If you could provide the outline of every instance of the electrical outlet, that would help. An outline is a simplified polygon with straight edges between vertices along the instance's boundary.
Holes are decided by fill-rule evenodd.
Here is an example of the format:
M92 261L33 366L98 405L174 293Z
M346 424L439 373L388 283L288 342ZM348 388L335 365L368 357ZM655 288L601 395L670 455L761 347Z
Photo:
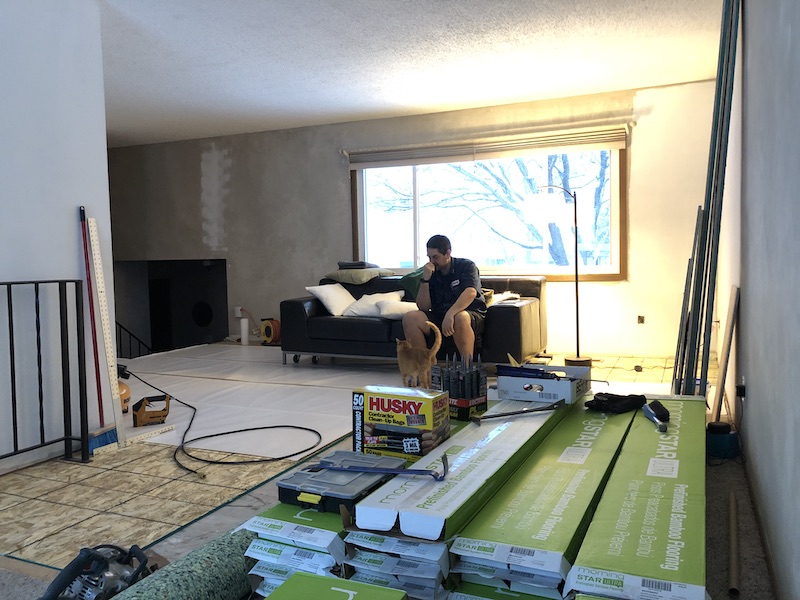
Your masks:
M234 309L234 314L235 318L242 318L243 316L242 311L242 307L240 306L235 306Z
M645 316L641 315L638 315L637 319L637 323L640 324L644 324L645 322Z

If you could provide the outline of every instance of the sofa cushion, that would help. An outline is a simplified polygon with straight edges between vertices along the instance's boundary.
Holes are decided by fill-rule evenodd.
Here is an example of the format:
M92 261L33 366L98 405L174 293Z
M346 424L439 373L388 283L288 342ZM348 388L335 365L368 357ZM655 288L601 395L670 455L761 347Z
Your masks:
M380 276L389 276L394 275L394 271L388 269L376 268L363 268L359 269L340 269L327 274L326 277L340 283L359 284L363 284L370 280Z
M375 317L364 317L325 316L308 319L307 328L309 338L349 341L388 342L394 340L392 333L392 324L397 322Z
M371 316L376 317L380 316L380 310L377 304L381 301L395 301L399 303L404 294L403 290L389 292L370 294L365 294L351 305L343 312L343 316Z
M392 320L391 323L390 340L393 342L398 339L402 340L405 339L405 334L403 329L402 320Z
M366 294L381 293L400 290L404 289L400 285L400 276L389 276L385 277L376 277L363 284L351 284L347 283L341 284L346 289L357 299ZM325 277L320 280L320 285L332 284L335 283L332 279Z
M339 283L329 285L309 286L305 288L308 292L321 301L331 315L337 316L343 314L344 310L353 303L355 299L350 292Z

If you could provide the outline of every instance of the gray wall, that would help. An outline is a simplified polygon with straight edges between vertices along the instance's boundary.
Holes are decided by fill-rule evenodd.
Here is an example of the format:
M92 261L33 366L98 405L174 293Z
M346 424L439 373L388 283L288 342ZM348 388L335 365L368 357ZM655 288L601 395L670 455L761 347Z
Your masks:
M800 289L800 236L797 231L800 220L800 119L798 115L800 96L800 4L795 0L767 0L744 5L744 36L742 230L742 280L738 370L747 383L742 428L748 459L747 464L774 567L781 599L790 600L800 597L800 569L796 568L800 552L800 518L797 507L800 488L800 409L796 360L799 354L800 314L796 304Z
M628 216L629 272L626 281L581 283L581 350L588 354L660 356L674 354L687 260L690 256L697 206L703 202L714 82L701 82L678 86L409 117L367 121L190 141L111 149L109 159L115 259L124 260L227 258L230 332L239 334L232 307L243 306L256 318L277 317L280 300L307 294L303 289L336 268L337 261L353 259L348 161L341 150L425 144L559 128L587 120L597 124L611 121L632 123L628 160ZM570 282L548 284L549 350L574 352L574 285ZM646 325L637 325L636 315L646 315ZM453 253L469 256L469 248L458 248ZM119 315L126 326L135 319Z

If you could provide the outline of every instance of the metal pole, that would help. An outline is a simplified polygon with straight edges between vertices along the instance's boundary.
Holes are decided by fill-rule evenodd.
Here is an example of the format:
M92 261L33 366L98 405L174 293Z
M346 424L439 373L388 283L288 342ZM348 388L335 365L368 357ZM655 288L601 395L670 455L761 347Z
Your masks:
M576 191L571 193L573 200L574 224L574 257L575 263L574 267L575 271L575 308L576 338L576 357L580 359L580 344L579 321L579 252L578 233L577 202Z
M576 357L565 357L565 364L572 366L582 366L591 367L592 361L590 357L582 358L580 354L579 308L579 256L578 227L577 193L555 184L540 186L545 189L550 188L559 189L572 199L573 205L574 252L575 309L576 341Z

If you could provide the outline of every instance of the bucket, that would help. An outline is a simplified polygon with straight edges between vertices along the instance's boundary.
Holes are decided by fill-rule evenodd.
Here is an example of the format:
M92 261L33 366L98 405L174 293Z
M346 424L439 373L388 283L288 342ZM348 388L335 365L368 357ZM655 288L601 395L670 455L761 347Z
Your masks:
M710 422L707 427L706 445L708 458L729 459L738 457L740 453L739 435L737 431L732 431L730 424L722 422Z

